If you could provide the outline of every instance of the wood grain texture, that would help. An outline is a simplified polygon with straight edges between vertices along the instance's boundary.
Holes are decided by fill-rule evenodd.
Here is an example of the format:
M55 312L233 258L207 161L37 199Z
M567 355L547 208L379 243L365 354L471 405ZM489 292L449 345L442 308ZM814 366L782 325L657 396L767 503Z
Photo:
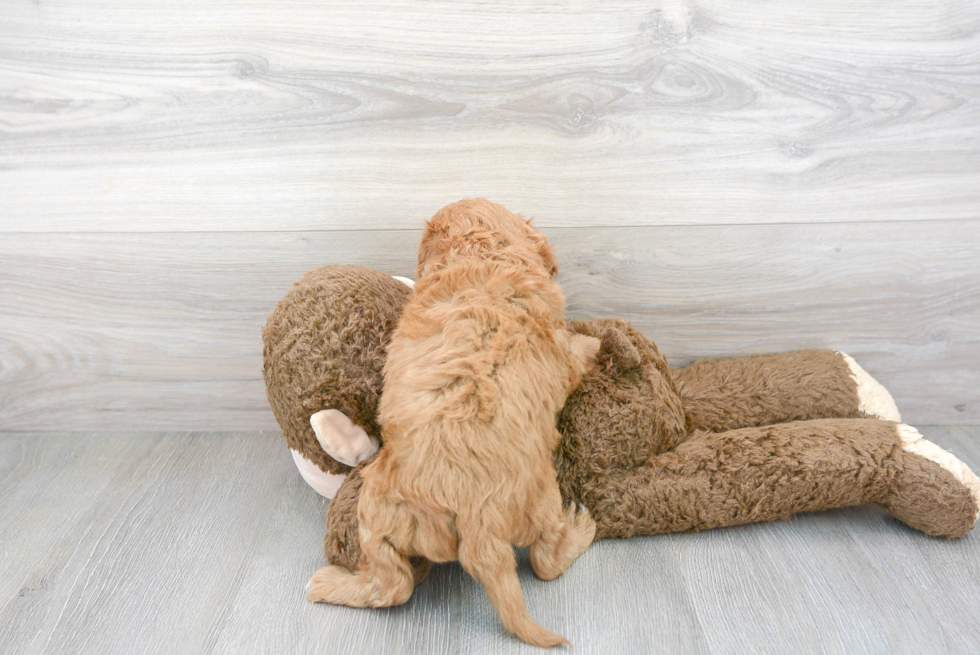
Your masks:
M111 435L101 435L93 441L87 435L78 437L86 447L75 449L69 436L22 434L0 437L0 525L2 529L2 556L0 564L0 602L6 603L11 597L26 598L47 587L48 580L40 577L31 583L30 574L43 564L52 549L64 544L67 535L87 535L91 506L112 489L117 467L129 458L145 456L147 439L135 439Z
M844 524L845 529L854 533L854 540L886 575L906 581L921 601L929 606L933 615L958 617L958 607L980 605L980 560L977 550L962 543L955 543L953 548L933 551L914 540L888 545L886 537L877 527L888 522L891 518L881 513L869 512L876 533L871 537L858 533L853 524ZM928 438L946 446L964 462L980 463L980 432L976 427L949 426L942 427L937 426L927 429ZM980 643L980 621L947 620L940 622L943 642L950 652L972 652ZM945 581L953 571L965 582L961 585L950 585Z
M379 268L391 274L412 275L417 231L354 232L7 235L0 243L0 429L276 429L261 379L261 328L275 304L304 272L324 263L353 263ZM558 251L571 318L615 316L627 319L652 338L676 365L701 357L732 356L824 346L847 351L893 392L906 420L913 423L959 423L980 420L980 303L980 220L912 223L763 226L546 229Z
M0 643L18 653L200 652L229 609L225 600L238 591L240 568L248 561L291 478L286 467L256 465L288 454L274 434L204 434L198 433L135 435L122 433L32 437L30 441L58 439L61 451L76 460L67 470L109 469L109 476L93 484L69 484L74 476L45 480L45 471L30 475L16 487L22 497L32 493L93 496L89 487L101 488L78 518L27 500L15 508L16 524L28 528L17 537L35 548L35 562L15 570L25 593L4 597L0 618ZM57 541L34 538L31 523L49 520L49 516L74 519L61 525ZM3 438L23 440L22 434Z
M444 203L466 196L489 195L537 217L544 227L975 219L980 215L980 7L971 0L895 4L886 0L768 3L721 0L645 0L573 3L348 1L323 3L166 0L144 6L123 0L19 1L0 4L0 232L380 229L414 228Z
M0 434L0 491L17 502L0 505L5 528L0 534L0 640L6 652L132 654L188 652L217 654L249 652L438 653L539 653L504 632L481 588L455 564L437 565L405 606L382 610L360 610L307 603L302 589L322 560L324 501L300 480L281 440L271 433L240 433L168 433ZM560 579L546 583L535 578L522 551L519 574L531 613L543 624L570 638L578 653L788 653L869 654L976 653L980 645L980 533L949 541L930 538L903 525L875 507L807 514L788 521L682 534L597 542ZM922 428L923 434L980 470L980 427Z

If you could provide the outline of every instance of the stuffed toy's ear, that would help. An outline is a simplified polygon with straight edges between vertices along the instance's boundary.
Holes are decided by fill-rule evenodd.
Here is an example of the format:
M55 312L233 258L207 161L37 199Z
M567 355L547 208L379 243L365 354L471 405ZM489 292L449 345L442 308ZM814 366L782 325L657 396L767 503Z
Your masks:
M353 467L375 454L379 448L379 441L371 436L362 428L356 425L343 413L335 409L327 409L314 413L310 418L310 422L319 443L325 452L334 459L347 465Z
M627 331L636 332L626 322L610 319L595 319L587 321L575 320L568 322L569 330L576 335L581 335L599 340L600 345L597 357L597 364L609 370L617 370L622 373L640 368L644 362L643 356ZM642 335L636 334L642 340Z
M410 288L414 290L415 286L415 281L410 278L405 277L401 276L391 276L395 279L401 282Z
M605 326L601 333L602 354L612 360L618 369L625 371L639 368L642 363L641 354L626 334L615 325Z

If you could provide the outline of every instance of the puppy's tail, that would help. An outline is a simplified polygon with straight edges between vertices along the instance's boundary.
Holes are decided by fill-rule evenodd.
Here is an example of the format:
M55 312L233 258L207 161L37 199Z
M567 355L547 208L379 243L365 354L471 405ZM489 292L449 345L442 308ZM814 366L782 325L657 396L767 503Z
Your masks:
M481 538L462 539L459 548L459 557L462 567L483 585L492 604L506 629L528 643L539 647L550 647L562 644L572 645L566 639L543 628L528 613L517 573L516 559L512 545L488 535Z

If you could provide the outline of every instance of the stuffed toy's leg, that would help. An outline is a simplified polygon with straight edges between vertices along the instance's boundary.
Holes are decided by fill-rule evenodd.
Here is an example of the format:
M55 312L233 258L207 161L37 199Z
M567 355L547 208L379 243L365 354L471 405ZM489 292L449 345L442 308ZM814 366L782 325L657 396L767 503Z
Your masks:
M848 355L831 350L815 350L811 349L772 355L762 355L716 361L699 360L684 368L671 371L692 428L696 430L720 431L807 419L872 417L900 422L900 415L890 394Z
M913 427L874 419L823 419L716 433L698 432L671 451L655 457L635 471L609 476L600 483L582 488L582 500L597 524L597 537L618 537L693 530L786 518L800 512L866 504L878 504L902 522L931 535L960 537L974 526L980 507L980 482L967 466L949 453L922 438Z

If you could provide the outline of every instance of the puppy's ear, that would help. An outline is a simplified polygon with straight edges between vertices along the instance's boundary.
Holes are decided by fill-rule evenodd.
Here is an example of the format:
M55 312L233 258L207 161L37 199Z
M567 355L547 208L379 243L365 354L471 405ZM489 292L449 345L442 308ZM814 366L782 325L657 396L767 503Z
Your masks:
M545 238L542 237L542 242L539 246L538 251L546 266L552 279L558 274L558 264L552 248Z
M422 278L424 274L442 259L445 254L448 231L446 225L434 219L427 223L424 233L419 245L416 272L416 279Z

